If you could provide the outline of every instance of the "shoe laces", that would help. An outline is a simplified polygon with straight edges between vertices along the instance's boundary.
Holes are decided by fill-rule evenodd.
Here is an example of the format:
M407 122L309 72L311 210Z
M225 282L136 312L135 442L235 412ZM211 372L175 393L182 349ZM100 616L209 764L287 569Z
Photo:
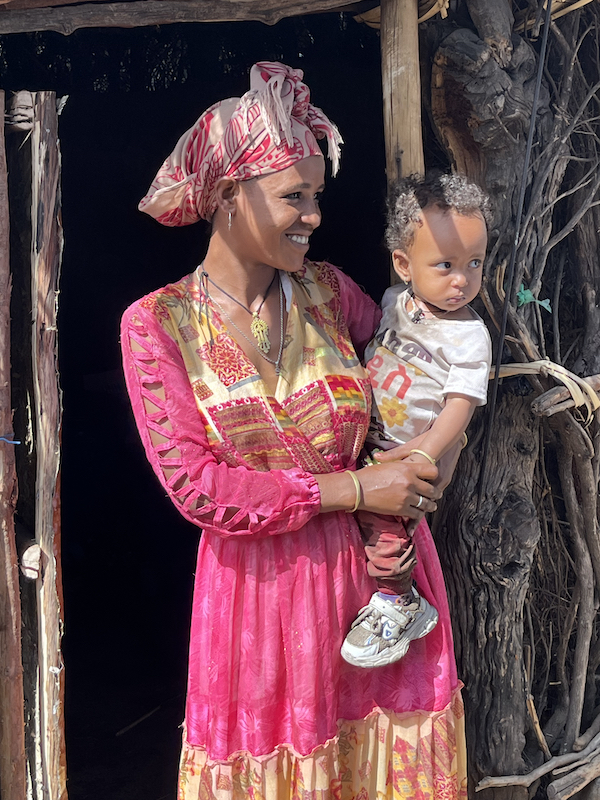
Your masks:
M366 606L361 611L356 621L357 625L367 621L373 634L378 636L382 633L384 624L382 611Z

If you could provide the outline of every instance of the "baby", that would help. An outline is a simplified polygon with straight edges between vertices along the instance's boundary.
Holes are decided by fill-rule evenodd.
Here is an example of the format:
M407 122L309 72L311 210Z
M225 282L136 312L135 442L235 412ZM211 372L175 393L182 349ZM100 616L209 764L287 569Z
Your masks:
M410 451L409 461L438 465L438 486L448 485L466 437L465 432L476 405L485 405L491 358L491 341L483 321L468 305L479 293L487 242L487 224L490 220L489 200L481 189L461 175L430 174L422 178L413 176L398 183L389 204L386 240L392 255L395 272L409 288L394 285L385 292L382 302L382 320L373 340L366 348L365 359L373 387L374 415L367 446L385 450L421 437ZM356 619L342 646L342 658L359 667L375 667L391 663L405 656L411 641L427 635L437 624L438 612L419 594L412 581L412 571L416 563L411 537L417 523L361 511L356 515L365 541L368 573L377 579L378 590Z

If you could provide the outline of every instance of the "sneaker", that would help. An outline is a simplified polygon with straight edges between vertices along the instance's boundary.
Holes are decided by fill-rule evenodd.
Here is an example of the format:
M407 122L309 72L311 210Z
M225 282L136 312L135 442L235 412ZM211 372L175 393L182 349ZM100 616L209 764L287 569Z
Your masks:
M407 652L411 641L423 637L432 631L438 620L438 612L412 587L413 601L409 606L404 606L385 599L378 593L373 594L368 605L363 608L354 622L341 648L341 654L345 661L357 667L371 668L390 664L402 658Z

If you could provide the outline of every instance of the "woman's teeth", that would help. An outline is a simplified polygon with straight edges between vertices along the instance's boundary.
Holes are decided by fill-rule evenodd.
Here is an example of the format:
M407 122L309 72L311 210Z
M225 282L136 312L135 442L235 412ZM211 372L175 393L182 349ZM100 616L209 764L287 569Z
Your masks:
M309 237L307 236L295 235L287 235L290 240L302 245L307 245L309 242Z

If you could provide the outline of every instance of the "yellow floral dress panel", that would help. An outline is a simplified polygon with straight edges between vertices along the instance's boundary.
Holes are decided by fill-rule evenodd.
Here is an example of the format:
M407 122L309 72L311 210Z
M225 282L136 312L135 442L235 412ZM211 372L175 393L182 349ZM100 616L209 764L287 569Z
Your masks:
M364 720L340 721L338 735L308 756L301 756L284 744L268 756L256 757L241 752L224 761L212 761L201 749L184 744L180 763L179 800L293 800L466 800L467 792L464 715L460 691L457 690L450 706L441 712L402 714L377 709Z

